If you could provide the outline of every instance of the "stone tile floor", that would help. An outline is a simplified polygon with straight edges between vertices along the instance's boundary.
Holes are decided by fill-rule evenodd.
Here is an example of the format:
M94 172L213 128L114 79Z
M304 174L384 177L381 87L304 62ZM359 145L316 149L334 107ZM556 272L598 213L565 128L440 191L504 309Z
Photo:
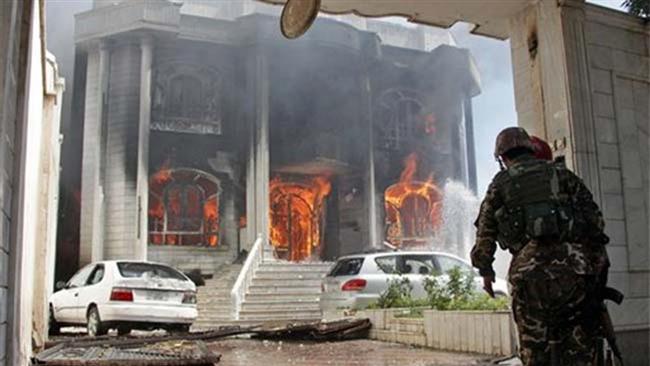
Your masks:
M488 356L434 351L426 349L397 344L366 340L359 340L329 343L325 342L321 343L266 341L247 339L227 339L221 341L211 342L209 346L211 350L223 354L219 366L278 366L282 365L301 366L319 366L323 365L344 366L424 366L443 365L447 366L466 365L490 365Z

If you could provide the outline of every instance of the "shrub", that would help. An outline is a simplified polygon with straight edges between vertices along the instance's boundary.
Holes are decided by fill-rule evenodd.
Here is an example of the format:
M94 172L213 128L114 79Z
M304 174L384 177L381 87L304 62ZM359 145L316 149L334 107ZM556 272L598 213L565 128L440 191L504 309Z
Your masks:
M398 278L388 281L388 288L382 293L377 301L377 307L382 308L411 307L413 302L411 294L412 290L412 286L408 278L399 276Z
M509 307L508 298L502 297L494 299L483 293L476 292L474 288L474 274L470 272L464 272L457 267L447 272L448 278L446 282L439 277L433 276L426 277L423 284L427 295L425 299L413 299L411 293L413 288L408 278L402 277L388 281L388 287L380 296L377 302L373 304L368 308L413 308L424 307L437 310L505 310ZM413 310L407 316L421 316L422 312Z

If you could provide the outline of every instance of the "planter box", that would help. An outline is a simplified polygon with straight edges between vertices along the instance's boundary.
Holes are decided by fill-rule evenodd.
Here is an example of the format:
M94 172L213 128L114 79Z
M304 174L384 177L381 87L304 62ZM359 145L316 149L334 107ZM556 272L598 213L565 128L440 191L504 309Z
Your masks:
M470 352L502 356L512 355L516 352L517 344L516 330L510 311L444 311L426 310L424 314L424 326L427 338L427 346L436 349L453 351Z
M424 318L417 318L399 317L400 314L408 314L410 309L382 309L380 310L365 310L341 313L342 317L368 318L373 326L370 332L370 339L427 347L440 350L477 353L499 356L507 356L515 354L517 346L516 330L509 311L445 311L423 310Z

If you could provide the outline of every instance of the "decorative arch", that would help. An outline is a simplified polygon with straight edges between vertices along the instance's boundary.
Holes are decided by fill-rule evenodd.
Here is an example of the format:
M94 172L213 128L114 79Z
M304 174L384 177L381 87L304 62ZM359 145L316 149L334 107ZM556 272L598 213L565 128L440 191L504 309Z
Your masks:
M379 136L379 146L384 149L391 150L400 150L416 138L424 134L430 134L434 132L435 120L432 114L426 112L424 101L424 97L418 92L414 90L401 88L393 88L385 91L380 95L377 101L375 110Z
M181 245L204 246L215 247L219 245L220 207L219 208L221 189L220 183L217 178L205 172L195 169L184 168L172 169L164 168L150 177L149 186L149 209L148 213L149 237L149 243L153 245Z

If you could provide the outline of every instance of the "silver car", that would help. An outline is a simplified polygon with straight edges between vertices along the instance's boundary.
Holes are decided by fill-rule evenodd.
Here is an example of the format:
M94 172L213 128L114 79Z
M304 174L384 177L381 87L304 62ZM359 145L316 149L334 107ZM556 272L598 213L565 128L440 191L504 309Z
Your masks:
M412 298L423 298L427 296L424 287L424 279L432 274L440 276L442 281L447 277L446 273L455 267L459 267L463 271L475 273L471 265L460 258L448 253L420 251L415 252L397 251L368 254L351 255L340 258L327 276L323 279L320 303L321 310L325 312L340 309L363 309L377 300L382 292L388 288L388 281L402 277L408 278L412 286ZM508 291L507 281L497 278L493 288L497 296L508 296ZM482 292L482 279L476 274L475 279L476 289Z

